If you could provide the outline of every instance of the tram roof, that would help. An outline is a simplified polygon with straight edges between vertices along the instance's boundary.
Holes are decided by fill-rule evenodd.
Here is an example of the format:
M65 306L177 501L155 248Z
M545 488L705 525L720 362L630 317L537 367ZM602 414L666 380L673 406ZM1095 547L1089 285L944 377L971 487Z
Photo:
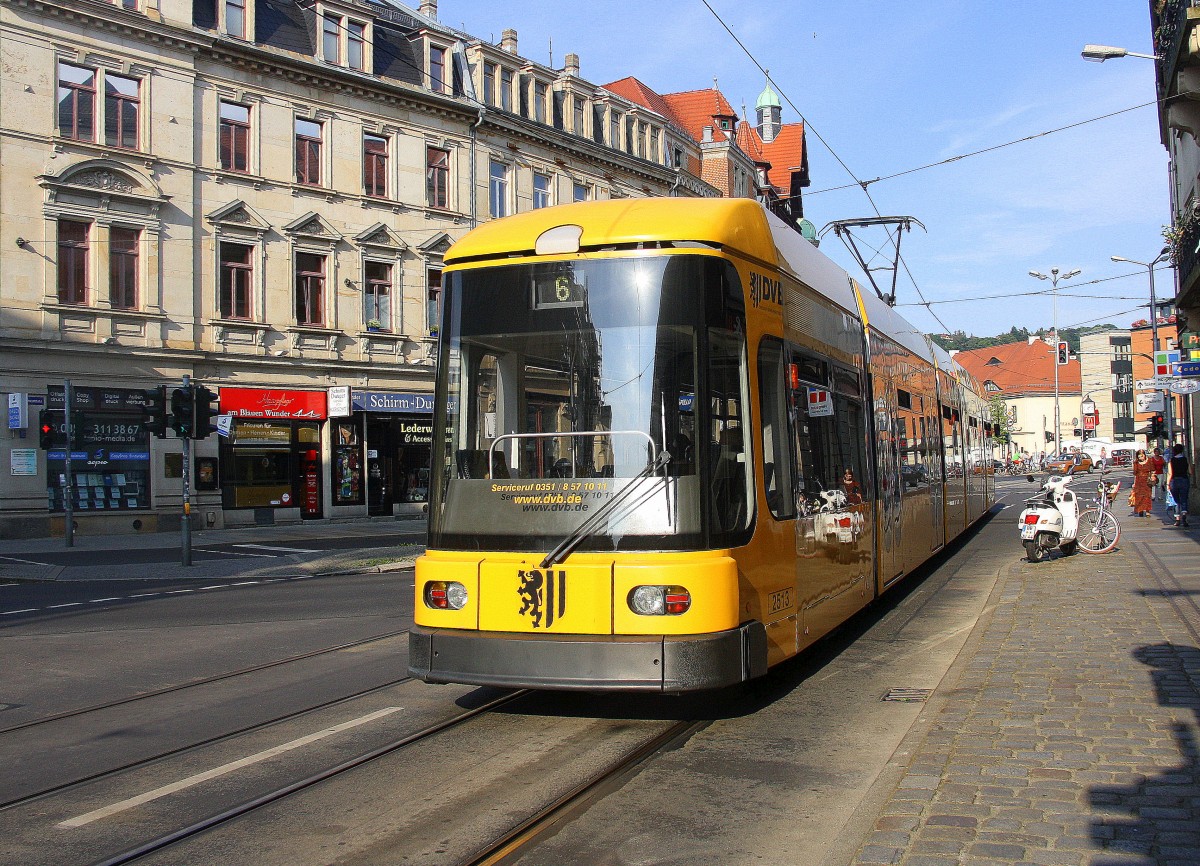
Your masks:
M453 245L443 258L447 265L467 260L533 253L538 237L550 229L564 225L581 226L580 246L585 249L672 241L697 242L719 246L774 265L776 253L765 210L753 199L681 198L638 198L568 204L534 210L482 224Z

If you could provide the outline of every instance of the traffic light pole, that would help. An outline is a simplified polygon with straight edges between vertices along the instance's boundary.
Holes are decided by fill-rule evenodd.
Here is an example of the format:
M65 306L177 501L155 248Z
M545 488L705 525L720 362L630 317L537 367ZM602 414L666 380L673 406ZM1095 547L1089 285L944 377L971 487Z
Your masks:
M183 459L182 480L182 519L181 524L182 566L192 566L190 507L191 453L191 435L182 438ZM190 393L190 376L184 375L182 379L184 391Z
M65 547L73 547L74 539L73 505L74 495L74 487L71 454L73 445L72 411L73 391L71 380L67 379L64 382L64 416L66 445L64 459L65 480L64 485L64 514L65 522L64 531Z

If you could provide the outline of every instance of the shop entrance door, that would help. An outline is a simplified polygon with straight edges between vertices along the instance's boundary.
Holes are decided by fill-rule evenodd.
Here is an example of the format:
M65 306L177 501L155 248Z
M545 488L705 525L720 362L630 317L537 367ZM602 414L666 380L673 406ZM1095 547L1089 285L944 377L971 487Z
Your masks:
M369 418L367 425L367 492L368 514L373 516L392 515L395 492L393 482L393 464L392 457L394 449L390 420L386 418L374 419Z
M323 500L321 479L322 473L319 445L319 429L317 425L299 424L297 428L297 450L295 464L299 473L295 485L302 519L319 519L323 517Z

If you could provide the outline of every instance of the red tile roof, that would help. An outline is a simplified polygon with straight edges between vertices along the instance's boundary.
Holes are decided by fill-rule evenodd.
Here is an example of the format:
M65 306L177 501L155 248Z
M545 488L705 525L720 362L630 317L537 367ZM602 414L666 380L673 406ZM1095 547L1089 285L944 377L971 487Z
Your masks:
M1054 393L1055 371L1054 350L1049 343L1037 340L971 350L961 351L954 354L953 358L982 383L990 381L1000 388L1000 396L1050 395ZM1081 368L1078 359L1073 359L1066 365L1058 368L1059 393L1081 393Z
M626 99L656 112L666 117L670 120L675 121L675 117L670 107L660 94L654 91L635 77L631 76L602 86L602 88Z
M719 115L729 118L732 125L736 121L737 113L719 90L710 88L700 90L669 94L663 96L678 123L697 141L703 141L703 127L713 127L713 141L726 141L729 137L714 118Z

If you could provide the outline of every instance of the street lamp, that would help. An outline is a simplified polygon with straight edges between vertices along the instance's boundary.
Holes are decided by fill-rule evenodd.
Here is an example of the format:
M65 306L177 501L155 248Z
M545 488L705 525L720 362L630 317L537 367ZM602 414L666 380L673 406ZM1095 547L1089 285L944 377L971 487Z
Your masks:
M1159 59L1157 55L1145 54L1128 51L1122 48L1110 46L1091 44L1086 44L1081 54L1084 59L1095 62L1103 62L1108 59L1114 59L1129 56L1155 60Z
M1149 281L1150 309L1150 316L1152 343L1151 356L1155 355L1159 350L1157 319L1158 315L1158 305L1156 300L1154 278L1154 267L1170 258L1170 246L1165 246L1160 252L1157 257L1150 262L1142 262L1119 256L1110 256L1112 262L1121 262L1133 264L1147 268ZM1172 398L1166 397L1164 404L1164 425L1168 432L1168 445L1172 438L1173 428L1173 422L1171 416L1171 408ZM1155 440L1161 448L1161 437ZM1155 388L1156 393L1161 389Z
M1057 286L1059 282L1073 278L1081 273L1080 269L1073 269L1060 275L1060 268L1055 267L1050 269L1050 276L1030 269L1029 275L1043 281L1048 280L1052 282L1054 374L1054 419L1055 457L1061 455L1061 434L1059 392L1059 366L1057 354L1059 341L1057 327Z

